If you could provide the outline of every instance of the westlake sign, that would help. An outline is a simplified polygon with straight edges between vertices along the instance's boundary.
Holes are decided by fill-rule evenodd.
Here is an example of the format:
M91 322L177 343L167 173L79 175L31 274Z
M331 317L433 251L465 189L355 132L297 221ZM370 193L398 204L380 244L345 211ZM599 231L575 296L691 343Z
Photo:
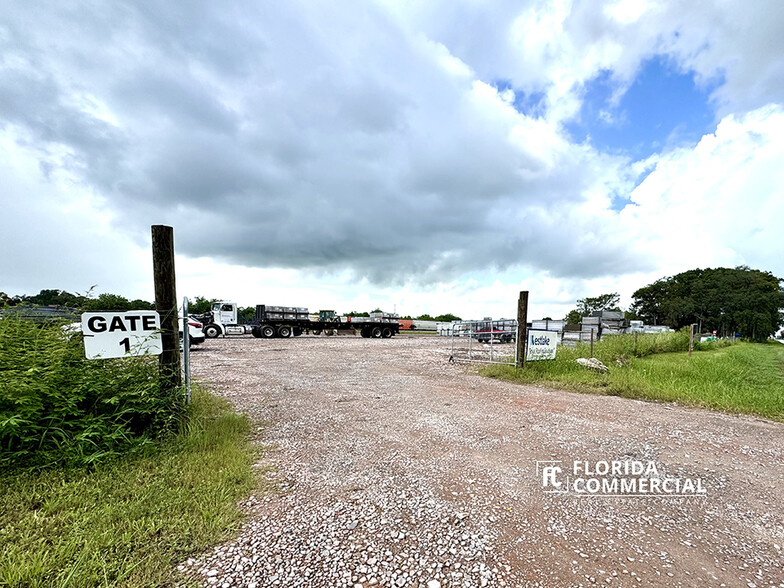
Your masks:
M526 350L526 361L531 361L555 359L558 339L558 332L554 331L538 330L528 330Z
M85 354L88 359L118 358L143 355L161 355L162 349L159 315L154 311L131 311L129 312L87 312L82 314L82 331L84 338Z

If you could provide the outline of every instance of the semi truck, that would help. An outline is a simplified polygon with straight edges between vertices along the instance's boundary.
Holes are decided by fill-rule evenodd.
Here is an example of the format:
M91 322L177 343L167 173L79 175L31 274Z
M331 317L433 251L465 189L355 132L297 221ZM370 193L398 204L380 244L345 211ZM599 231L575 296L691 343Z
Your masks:
M251 334L258 338L266 338L299 336L304 333L334 335L340 331L357 330L364 338L389 338L399 333L400 326L396 315L389 313L372 313L370 317L353 317L341 316L333 310L322 310L317 314L311 315L307 308L257 305L254 319L246 324L240 324L238 320L238 307L236 303L227 301L218 301L213 303L210 311L199 317L204 324L203 331L207 338L214 338L219 336Z

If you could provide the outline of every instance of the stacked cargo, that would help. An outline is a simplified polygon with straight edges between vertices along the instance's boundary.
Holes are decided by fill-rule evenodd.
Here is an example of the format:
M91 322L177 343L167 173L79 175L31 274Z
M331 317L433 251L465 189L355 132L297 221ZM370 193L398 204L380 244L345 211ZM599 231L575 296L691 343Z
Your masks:
M395 313L375 312L370 313L370 317L364 320L365 322L382 323L392 323L390 322L398 323L399 315Z
M597 316L587 316L582 318L581 327L581 332L586 335L581 335L581 340L590 340L590 334L593 333L594 341L599 338L601 330L601 317Z
M610 311L604 310L594 312L590 318L598 317L599 321L601 334L623 334L628 325L628 323L625 318L624 312L620 311Z
M262 305L258 305L256 317L258 321L299 320L309 320L308 308L300 307L291 307Z
M540 320L533 320L531 324L531 328L535 330L543 330L550 331L563 332L565 328L566 322L562 320L542 319Z
M564 331L562 335L561 343L566 346L573 347L579 342L587 343L591 341L591 331ZM594 332L594 340L596 340L596 335Z

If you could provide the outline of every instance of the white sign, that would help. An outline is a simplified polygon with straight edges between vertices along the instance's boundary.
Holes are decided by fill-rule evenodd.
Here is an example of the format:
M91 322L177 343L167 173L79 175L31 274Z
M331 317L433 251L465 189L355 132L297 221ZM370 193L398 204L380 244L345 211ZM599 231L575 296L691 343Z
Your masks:
M558 332L554 331L538 330L533 330L529 329L527 333L527 338L526 361L533 361L549 359L555 359L558 339Z
M87 312L82 314L82 331L84 338L85 354L88 359L118 358L142 355L160 355L162 351L159 316L156 311L130 311L128 312Z

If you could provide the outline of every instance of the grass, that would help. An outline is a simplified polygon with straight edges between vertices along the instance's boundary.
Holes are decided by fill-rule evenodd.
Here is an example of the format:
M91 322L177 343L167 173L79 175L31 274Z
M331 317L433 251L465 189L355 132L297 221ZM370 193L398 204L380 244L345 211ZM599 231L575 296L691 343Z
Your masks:
M680 333L670 333L668 338L657 336L659 340L639 337L636 357L628 336L608 337L595 347L595 356L608 366L609 372L604 374L589 370L576 363L576 358L589 356L588 345L573 348L559 347L557 360L533 362L518 371L512 366L494 365L479 368L484 376L525 383L541 383L582 392L592 392L646 400L671 402L733 413L746 413L784 422L784 345L777 343L762 344L718 342L700 345L690 358L686 351L669 350L682 347Z
M0 494L3 501L0 518L0 586L28 587L51 586L156 586L171 583L173 566L189 555L223 539L237 527L242 517L237 502L259 484L251 466L259 455L248 439L249 423L246 417L231 412L226 402L196 387L185 423L177 435L144 456L122 458L93 468L68 469L64 468L6 473L0 476Z

